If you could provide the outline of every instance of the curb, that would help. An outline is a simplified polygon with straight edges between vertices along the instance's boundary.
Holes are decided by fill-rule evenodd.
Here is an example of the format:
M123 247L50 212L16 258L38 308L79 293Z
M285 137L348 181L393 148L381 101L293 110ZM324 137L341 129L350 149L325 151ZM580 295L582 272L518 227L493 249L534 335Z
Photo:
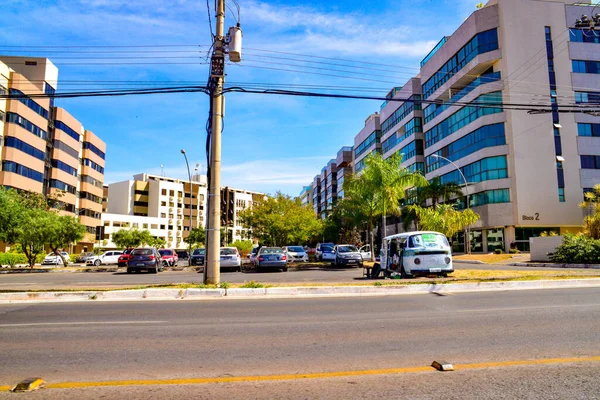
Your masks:
M571 264L551 263L547 263L524 262L520 263L512 263L507 265L521 267L525 266L532 267L542 267L561 268L584 269L600 269L600 264Z
M478 260L469 260L453 259L454 262L468 264L486 264L485 262Z
M418 294L436 294L440 295L467 292L548 289L583 288L600 287L600 278L557 281L553 280L464 283L400 285L396 286L331 286L297 287L243 288L219 289L160 289L156 288L127 290L102 291L60 292L28 292L0 293L0 303L31 302L48 302L99 301L99 300L112 301L176 300L204 300L228 298L246 299L251 298L279 298L336 297L359 296L380 296Z

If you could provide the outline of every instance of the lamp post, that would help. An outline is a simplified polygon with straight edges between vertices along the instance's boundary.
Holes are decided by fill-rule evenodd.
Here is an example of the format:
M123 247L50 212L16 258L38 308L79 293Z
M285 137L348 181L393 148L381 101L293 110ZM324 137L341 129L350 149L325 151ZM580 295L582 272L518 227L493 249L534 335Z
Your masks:
M468 210L470 208L469 201L469 195L468 184L466 179L463 173L459 167L452 161L445 157L435 154L431 154L432 157L442 159L448 162L454 166L460 174L464 181L466 193L466 206ZM471 251L470 246L470 228L468 225L465 230L465 241L466 251L469 255Z
M190 240L189 239L191 234L192 228L192 183L190 169L185 149L181 149L181 152L184 156L187 168L190 188L189 221L188 245L188 266L191 266L191 249L192 245Z

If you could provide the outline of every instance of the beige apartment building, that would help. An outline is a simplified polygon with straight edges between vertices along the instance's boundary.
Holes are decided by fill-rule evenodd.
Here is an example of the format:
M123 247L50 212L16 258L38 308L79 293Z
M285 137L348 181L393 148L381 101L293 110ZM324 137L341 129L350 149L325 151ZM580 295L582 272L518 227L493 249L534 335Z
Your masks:
M364 156L376 150L386 158L396 153L403 154L405 167L422 172L429 181L439 176L443 183L455 182L463 186L464 197L451 200L461 209L466 208L465 198L468 193L469 206L482 217L472 228L470 242L473 251L485 252L500 248L508 250L511 244L527 252L530 237L540 235L543 231L574 232L581 229L583 212L578 206L585 192L600 182L600 117L597 112L584 112L585 107L600 107L600 19L586 27L575 23L582 15L595 16L600 10L588 1L574 2L563 0L492 0L470 15L452 35L443 38L421 62L419 73L401 86L392 88L379 112L370 116L365 126L354 138L354 171L359 172L364 166ZM577 113L560 112L561 106L581 107ZM387 233L401 230L401 223L387 227ZM456 248L461 248L465 238L461 233L455 242ZM453 161L467 178L466 186L457 168L443 158ZM546 112L528 113L544 104Z
M55 106L52 98L32 98L27 95L52 94L57 90L58 70L47 58L0 56L0 93L22 96L14 99L0 100L0 185L16 189L40 193L57 199L57 205L63 214L77 216L87 229L86 237L70 251L77 252L92 249L102 213L102 202L106 145L98 136L83 127L81 123L64 109Z

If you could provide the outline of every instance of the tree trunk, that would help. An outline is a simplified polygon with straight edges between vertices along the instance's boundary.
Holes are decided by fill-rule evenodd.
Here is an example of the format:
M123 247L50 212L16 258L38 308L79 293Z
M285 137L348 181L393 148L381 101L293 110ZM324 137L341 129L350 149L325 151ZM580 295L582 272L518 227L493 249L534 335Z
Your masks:
M51 250L55 253L54 254L60 257L63 263L63 265L65 268L68 264L68 262L62 254L62 252L59 252L58 249L51 246Z
M369 221L368 227L369 231L368 234L370 235L369 240L371 251L371 261L374 262L376 261L375 254L374 240L373 229L373 218L371 217L370 216Z

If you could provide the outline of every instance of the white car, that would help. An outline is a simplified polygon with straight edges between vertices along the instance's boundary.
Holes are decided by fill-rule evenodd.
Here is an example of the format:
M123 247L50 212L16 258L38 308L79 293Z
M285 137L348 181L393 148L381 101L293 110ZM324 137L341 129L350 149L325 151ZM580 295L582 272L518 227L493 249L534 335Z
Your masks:
M220 268L232 268L237 271L241 271L241 257L237 248L233 247L220 247Z
M92 265L96 266L114 264L118 264L118 259L123 253L123 251L107 251L100 255L101 256L96 256L88 258L85 265Z
M290 262L299 261L304 262L308 262L308 255L302 246L287 246L283 247L283 252L287 255L288 263Z
M44 259L42 263L42 265L63 265L63 261L60 256L59 256L54 253L49 253ZM68 253L63 251L64 252L60 252L68 263L70 261L70 257Z

